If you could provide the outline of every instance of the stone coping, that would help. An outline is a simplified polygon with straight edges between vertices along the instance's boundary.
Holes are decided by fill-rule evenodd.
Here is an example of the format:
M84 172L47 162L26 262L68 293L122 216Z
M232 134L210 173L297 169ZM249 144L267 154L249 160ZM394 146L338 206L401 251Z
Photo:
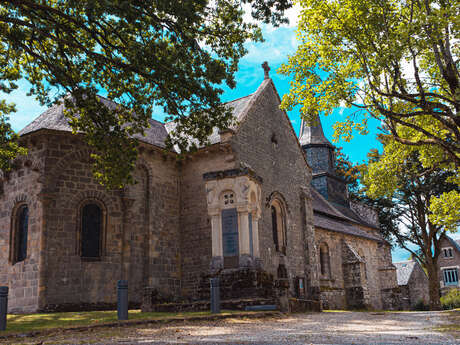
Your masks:
M203 174L203 178L205 181L212 180L217 180L226 178L242 176L246 176L250 177L254 179L260 183L264 183L262 177L258 176L253 170L247 167L243 168L230 169L221 171L208 172Z
M82 326L54 328L23 333L12 333L4 335L0 335L0 340L4 340L16 338L30 338L49 335L57 331L61 332L80 332L95 329L100 329L114 327L125 327L141 325L156 324L162 324L186 321L203 321L220 320L230 318L250 318L277 317L285 315L279 311L272 311L252 312L244 311L237 313L225 313L206 315L184 316L171 316L163 318L148 319L142 320L138 319L134 320L118 321Z

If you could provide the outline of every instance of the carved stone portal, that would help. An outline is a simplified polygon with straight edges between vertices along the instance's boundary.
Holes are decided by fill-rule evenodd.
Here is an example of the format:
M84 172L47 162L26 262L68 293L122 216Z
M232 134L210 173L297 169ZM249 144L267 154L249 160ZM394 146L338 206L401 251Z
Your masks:
M258 223L261 215L261 195L260 180L248 172L238 171L229 175L224 172L205 174L208 213L211 218L212 232L212 253L211 270L216 271L226 268L258 267L260 260Z

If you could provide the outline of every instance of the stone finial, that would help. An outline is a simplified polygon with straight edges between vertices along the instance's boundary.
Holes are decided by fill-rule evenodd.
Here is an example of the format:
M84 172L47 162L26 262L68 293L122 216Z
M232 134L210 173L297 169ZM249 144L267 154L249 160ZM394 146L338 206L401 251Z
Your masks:
M269 79L269 75L270 67L268 66L268 62L266 61L261 65L264 70L264 79Z

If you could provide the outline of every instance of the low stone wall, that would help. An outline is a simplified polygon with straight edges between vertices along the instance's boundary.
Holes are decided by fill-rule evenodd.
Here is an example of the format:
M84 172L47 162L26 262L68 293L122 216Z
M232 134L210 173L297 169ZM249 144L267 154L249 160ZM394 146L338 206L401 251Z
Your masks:
M294 313L301 312L321 312L322 310L322 306L320 301L316 301L303 299L290 298L289 301L289 308L290 312Z
M400 288L396 286L396 288L383 289L381 290L382 300L382 306L384 310L400 310L404 308L405 310L404 303L404 297Z
M178 312L201 311L210 311L210 300L206 301L201 301L178 303L169 303L150 305L142 304L142 312ZM263 305L271 305L276 304L274 300L268 299L237 299L233 300L221 300L221 309L226 310L245 310L246 306Z
M347 305L347 309L368 309L368 305L366 305L365 300L365 292L363 287L357 286L359 287L355 287L345 288L345 293Z
M222 300L238 299L245 298L265 298L272 299L276 298L276 282L272 274L271 274L259 269L243 268L245 269L233 269L223 270L214 276L208 275L202 276L199 292L200 292L200 299L205 300L209 299L210 293L210 278L217 277L220 279L220 295Z

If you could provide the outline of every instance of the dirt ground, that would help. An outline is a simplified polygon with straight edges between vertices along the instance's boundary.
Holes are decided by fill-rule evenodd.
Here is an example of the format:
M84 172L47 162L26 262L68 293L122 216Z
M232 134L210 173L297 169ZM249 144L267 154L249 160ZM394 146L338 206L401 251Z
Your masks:
M395 313L361 312L325 312L321 313L287 315L278 318L248 319L231 319L211 321L185 322L160 325L149 325L92 330L76 333L67 332L54 334L45 338L17 339L6 344L90 344L137 345L160 344L321 344L440 344L460 344L460 336L451 330L459 325L453 325L451 315L446 312L405 312Z

